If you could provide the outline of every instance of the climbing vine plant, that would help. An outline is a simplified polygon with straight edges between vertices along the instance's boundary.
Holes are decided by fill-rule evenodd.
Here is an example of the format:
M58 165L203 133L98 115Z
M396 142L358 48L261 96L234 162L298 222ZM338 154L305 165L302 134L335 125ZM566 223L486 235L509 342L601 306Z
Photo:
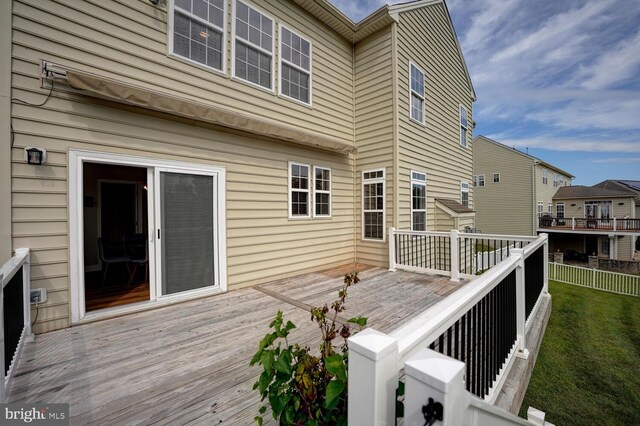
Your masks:
M351 273L344 276L344 285L338 292L338 297L332 304L311 309L311 321L317 324L321 335L321 342L318 352L313 352L310 347L288 342L289 333L296 327L290 320L285 322L282 312L278 311L275 318L269 326L273 331L265 336L260 342L257 350L249 365L261 365L262 371L254 386L260 394L264 403L255 419L259 426L263 424L265 414L270 405L273 417L284 425L347 425L347 371L348 353L346 341L355 331L351 328L356 325L360 330L367 324L367 317L354 317L345 322L339 320L339 314L344 311L349 287L360 282L357 273ZM342 345L335 344L338 338L342 339Z

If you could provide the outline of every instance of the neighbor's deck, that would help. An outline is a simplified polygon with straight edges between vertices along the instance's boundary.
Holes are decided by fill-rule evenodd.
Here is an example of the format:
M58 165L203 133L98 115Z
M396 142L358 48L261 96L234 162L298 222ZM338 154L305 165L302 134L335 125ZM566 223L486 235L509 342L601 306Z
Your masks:
M26 344L11 390L11 402L70 403L71 424L82 424L251 424L259 406L259 396L252 388L260 369L248 365L260 339L268 332L268 326L278 309L299 327L292 331L290 341L311 345L318 341L318 329L310 321L309 308L333 301L342 285L342 277L353 265L329 271L302 275L194 301L39 335L34 343ZM382 268L360 267L361 283L350 289L345 318L362 315L369 317L369 326L384 332L391 331L416 314L435 304L464 284L454 284L448 278L401 272L391 273Z

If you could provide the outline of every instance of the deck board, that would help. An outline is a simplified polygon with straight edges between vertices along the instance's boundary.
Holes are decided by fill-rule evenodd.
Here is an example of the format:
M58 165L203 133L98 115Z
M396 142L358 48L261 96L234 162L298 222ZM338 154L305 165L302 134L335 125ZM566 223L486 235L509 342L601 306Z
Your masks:
M403 272L389 272L382 268L350 265L341 268L283 279L261 285L267 292L254 288L243 289L201 299L39 335L35 342L26 344L10 392L10 402L70 403L71 424L251 424L259 406L259 395L252 388L260 369L247 366L260 340L269 330L268 326L278 310L282 310L286 319L294 322L298 327L292 331L290 340L315 347L319 341L317 326L309 321L309 309L335 300L345 273L358 269L362 282L350 289L343 320L358 315L369 316L369 326L384 332L390 332L418 313L437 303L464 284L453 283L447 278Z

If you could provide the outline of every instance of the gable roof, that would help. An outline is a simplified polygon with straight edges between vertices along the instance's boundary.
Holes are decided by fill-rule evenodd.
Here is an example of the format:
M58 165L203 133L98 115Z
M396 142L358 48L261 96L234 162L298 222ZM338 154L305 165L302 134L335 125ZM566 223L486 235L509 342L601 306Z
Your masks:
M597 184L593 185L595 187L628 191L634 194L640 195L640 180L620 180L608 179Z
M530 159L546 167L559 173L569 177L571 179L576 177L570 173L555 166L539 158L520 151L515 148L516 147L511 147L482 135L479 135L474 138L474 145L477 140L481 140L492 143L499 147L520 155Z
M449 209L455 213L473 213L473 210L463 205L459 202L453 199L441 198L434 199L443 206Z
M444 6L448 19L449 24L465 74L473 100L477 99L468 68L464 59L457 35L445 0L418 0L392 5L386 4L357 23L353 21L335 6L327 0L291 0L317 18L346 39L355 44L368 36L398 20L399 14L421 8L439 4Z
M597 187L581 186L566 186L564 187L560 187L554 195L553 199L587 198L632 198L634 195L628 191L623 191Z

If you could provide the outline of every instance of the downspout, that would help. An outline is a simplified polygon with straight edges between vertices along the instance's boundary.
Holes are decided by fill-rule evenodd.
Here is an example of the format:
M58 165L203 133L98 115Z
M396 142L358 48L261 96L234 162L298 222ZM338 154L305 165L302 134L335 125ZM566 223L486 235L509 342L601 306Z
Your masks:
M533 222L532 235L537 235L537 226L538 222L537 215L537 197L536 191L537 187L536 182L536 165L541 162L538 160L534 160L532 167L532 193L533 203L532 201L533 209Z
M353 186L352 184L353 194L353 255L354 263L358 264L358 252L357 247L358 243L357 234L357 217L358 213L357 204L357 196L358 192L357 183L357 151L352 154L352 178ZM353 134L353 142L357 149L356 136L356 93L355 80L356 66L355 43L352 43L352 112Z
M393 117L392 121L393 129L393 166L394 170L393 177L393 188L394 192L393 203L393 227L399 228L399 207L400 202L399 191L399 130L398 103L398 81L397 58L397 22L392 22L391 35L392 79L392 111Z
M0 265L12 257L12 248L11 231L12 227L11 196L11 165L13 134L11 127L12 108L11 103L12 71L12 10L13 0L0 1L0 154L0 197L3 201L0 206Z

